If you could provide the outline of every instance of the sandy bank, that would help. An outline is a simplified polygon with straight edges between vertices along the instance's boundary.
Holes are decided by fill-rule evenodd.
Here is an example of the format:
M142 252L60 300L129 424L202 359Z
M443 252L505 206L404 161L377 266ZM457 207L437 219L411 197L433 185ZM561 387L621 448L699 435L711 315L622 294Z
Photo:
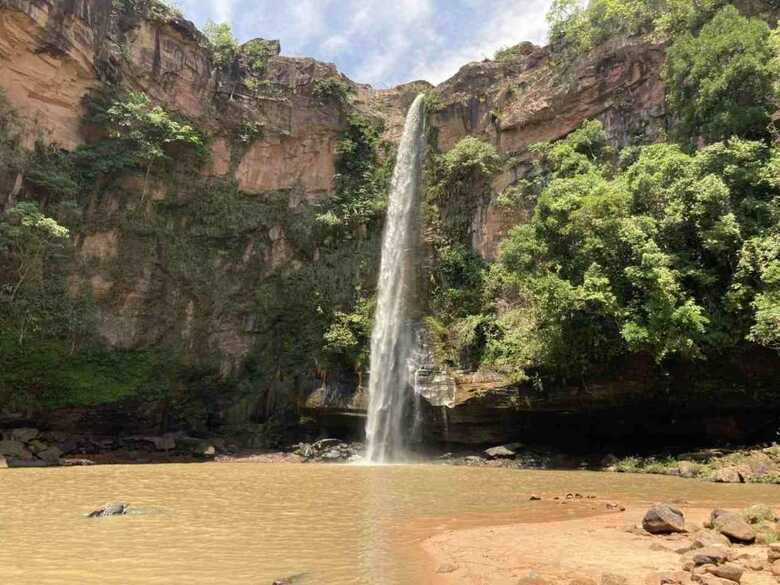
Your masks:
M652 575L662 572L679 572L682 568L681 556L674 551L689 545L690 538L682 534L663 537L644 535L632 528L639 525L648 506L636 505L623 512L614 512L586 518L445 531L424 541L422 545L431 562L430 583L438 585L513 585L570 584L574 581L589 579L596 583L613 583L617 585L643 585L653 582ZM700 527L709 515L710 509L685 508L688 529ZM765 547L753 546L743 552L765 557Z

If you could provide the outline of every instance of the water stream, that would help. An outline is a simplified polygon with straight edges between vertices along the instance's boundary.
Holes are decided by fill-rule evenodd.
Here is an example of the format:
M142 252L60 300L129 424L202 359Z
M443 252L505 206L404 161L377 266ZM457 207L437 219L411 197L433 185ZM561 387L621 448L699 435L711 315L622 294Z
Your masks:
M383 240L378 290L378 298L371 344L368 417L366 426L367 458L371 463L382 463L402 460L407 436L406 428L411 403L412 359L415 346L415 334L412 316L412 308L416 295L416 266L420 219L420 175L425 145L425 124L424 97L421 93L413 102L407 116L392 180L385 230Z

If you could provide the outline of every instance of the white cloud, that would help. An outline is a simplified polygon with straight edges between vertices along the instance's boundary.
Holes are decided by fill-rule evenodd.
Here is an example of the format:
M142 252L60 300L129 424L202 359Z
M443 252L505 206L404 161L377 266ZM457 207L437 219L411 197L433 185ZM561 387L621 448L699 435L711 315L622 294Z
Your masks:
M306 56L334 62L353 79L382 87L419 78L438 83L453 75L464 63L492 56L496 49L526 40L542 43L546 35L545 15L552 0L294 0L180 0L187 14L201 23L208 18L229 21L241 40L257 37L281 39L283 54Z
M218 22L230 22L233 16L234 0L215 0L214 13L215 11L215 20Z
M425 79L435 84L440 83L453 75L466 63L492 57L499 48L515 45L523 41L529 41L539 44L546 42L547 26L545 16L552 0L532 0L520 3L509 0L502 0L497 8L492 11L493 16L475 32L474 39L466 45L443 51L413 68L411 72L413 78Z

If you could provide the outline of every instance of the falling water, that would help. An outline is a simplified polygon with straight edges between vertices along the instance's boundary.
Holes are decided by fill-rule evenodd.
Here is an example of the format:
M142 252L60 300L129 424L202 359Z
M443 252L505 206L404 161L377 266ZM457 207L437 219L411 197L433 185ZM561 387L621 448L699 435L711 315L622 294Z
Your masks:
M425 144L424 129L425 122L423 94L416 98L408 112L392 181L382 251L378 290L378 301L371 343L369 403L366 431L368 461L376 463L398 461L403 455L406 433L406 420L412 399L410 391L411 383L412 358L415 342L412 308L415 298L417 246L419 241L420 175L422 159Z

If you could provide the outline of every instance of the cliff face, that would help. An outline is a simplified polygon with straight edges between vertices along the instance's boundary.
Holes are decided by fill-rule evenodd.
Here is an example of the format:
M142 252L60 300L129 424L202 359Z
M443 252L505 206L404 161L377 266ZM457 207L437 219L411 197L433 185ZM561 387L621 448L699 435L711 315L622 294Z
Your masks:
M525 219L528 211L508 211L497 206L496 197L530 170L528 145L563 138L587 118L601 120L614 146L651 142L665 136L664 89L660 79L665 47L639 39L618 40L562 68L552 62L547 49L528 44L511 60L467 64L456 76L435 88L422 81L382 91L348 81L329 64L271 54L259 73L242 56L228 69L217 67L202 35L185 19L158 10L153 2L136 2L133 11L118 10L110 0L0 0L0 86L26 126L25 146L41 141L70 151L96 140L95 129L83 124L84 98L108 84L146 93L155 103L186 117L209 134L210 159L196 173L154 177L132 172L79 197L81 221L73 231L75 254L69 267L68 288L72 296L87 293L95 305L98 337L111 348L126 351L167 350L195 373L174 391L186 403L195 395L227 425L266 420L270 414L296 404L309 412L335 414L336 426L362 411L363 398L352 380L311 367L302 371L289 365L307 347L300 335L325 303L313 282L329 290L337 306L355 290L352 281L341 282L342 274L357 271L359 280L372 281L378 230L364 225L345 227L336 247L331 236L317 237L318 223L310 221L319 204L334 198L338 147L354 113L384 124L383 140L397 143L407 106L421 90L432 92L438 105L430 120L439 149L447 150L468 134L492 142L501 152L514 155L514 166L497 178L471 218L473 247L486 259L494 259L505 231ZM483 392L501 384L496 379L433 377L430 386L436 403L478 404L472 414L463 410L464 428L485 423L485 414L515 403L498 393L495 406L486 406ZM317 91L323 81L338 79L355 95L348 103ZM158 427L167 407L164 400L138 420ZM219 384L238 375L248 383L229 393ZM1 185L0 205L10 207L12 186ZM85 424L83 410L77 410L66 424ZM555 409L577 408L564 400L549 406ZM109 407L111 417L128 407Z

